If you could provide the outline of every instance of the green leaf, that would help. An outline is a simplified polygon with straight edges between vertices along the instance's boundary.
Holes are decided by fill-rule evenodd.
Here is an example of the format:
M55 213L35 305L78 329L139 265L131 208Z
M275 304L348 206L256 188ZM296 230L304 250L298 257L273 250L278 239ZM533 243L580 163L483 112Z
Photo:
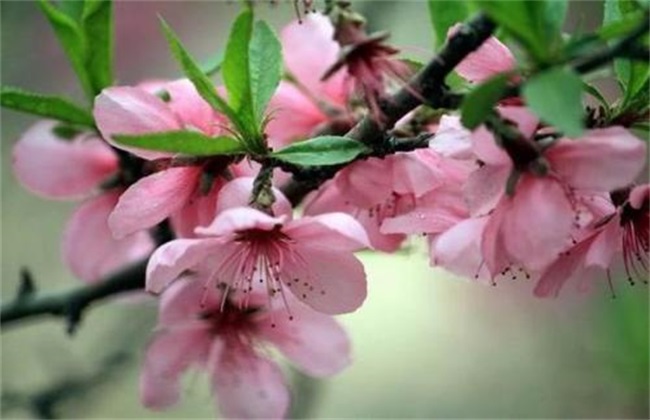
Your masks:
M261 122L268 103L278 86L282 76L282 46L277 36L265 21L257 21L254 26L252 36L249 46L249 56L250 88L254 114L257 122Z
M435 37L435 43L436 47L442 46L446 40L448 31L455 23L462 22L468 17L469 11L467 3L463 1L429 0L428 2L430 18L434 29Z
M94 120L92 115L85 109L75 104L64 98L56 96L47 96L26 91L21 89L9 87L2 87L0 90L0 102L3 107L15 110L29 113L70 123L82 125L90 127L94 127Z
M252 101L250 89L249 48L253 25L253 14L251 10L247 8L238 15L232 26L226 47L224 58L222 65L222 76L228 92L228 102L233 109L240 112L247 107L252 111Z
M112 138L117 142L125 146L135 147L143 149L175 153L190 156L207 156L244 154L245 150L240 142L231 137L226 136L210 137L198 132L192 131L172 131L139 135L116 135Z
M86 95L90 99L94 98L95 94L91 80L87 72L85 64L86 50L87 47L83 32L75 20L65 13L54 6L47 0L40 0L39 4L51 25L65 52L68 57Z
M84 0L66 0L58 2L58 8L75 21L80 21L83 12L84 6Z
M272 29L264 21L253 22L253 12L249 9L244 9L233 24L227 44L222 69L222 74L229 96L229 103L246 123L254 127L255 132L259 132L264 116L264 112L269 101L276 89L282 76L282 69L281 44Z
M218 73L221 69L222 64L224 55L222 51L220 51L212 57L205 61L200 65L202 72L208 76L212 76Z
M203 72L195 61L189 54L173 31L165 21L161 18L161 25L168 42L171 52L182 68L184 74L192 83L202 98L216 110L221 112L226 115L244 137L248 134L249 126L245 125L238 115L217 92L212 82Z
M609 111L609 106L608 102L601 92L594 86L589 84L585 82L583 82L583 88L586 92L597 100L605 110Z
M297 165L308 166L334 165L348 162L354 159L361 154L370 151L365 145L358 141L344 137L336 136L323 136L292 144L278 151L272 153L272 156L280 160Z
M603 23L604 29L610 29L612 26L619 31L628 30L620 35L623 35L631 30L644 20L647 13L636 1L630 0L605 0ZM617 59L614 63L614 67L618 82L624 92L623 103L623 108L626 108L629 103L633 101L636 96L641 93L643 87L650 77L649 65L645 62L632 61L625 59ZM634 24L639 19L638 23Z
M538 74L529 79L523 87L522 93L525 100L530 109L544 121L556 127L570 137L577 137L584 131L584 115L582 101L583 82L573 70L561 68L554 68Z
M81 24L88 47L86 51L85 62L85 67L93 89L95 94L99 94L102 89L113 84L113 8L111 0L85 0Z
M566 0L489 0L489 1L476 1L477 6L484 11L498 23L502 26L506 33L514 38L525 47L528 53L539 63L548 63L553 61L562 44L561 31L567 9Z
M501 97L507 86L508 79L508 75L502 74L494 77L480 85L471 91L464 99L461 106L461 122L467 128L473 130L485 121L488 115L492 112L495 105Z

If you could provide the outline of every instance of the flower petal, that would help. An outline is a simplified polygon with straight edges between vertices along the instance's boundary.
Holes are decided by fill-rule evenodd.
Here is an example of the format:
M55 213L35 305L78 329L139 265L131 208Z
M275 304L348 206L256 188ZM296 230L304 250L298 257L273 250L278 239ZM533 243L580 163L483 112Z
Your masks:
M527 268L533 270L541 269L554 261L567 245L575 215L572 207L561 185L552 179L544 178L534 178L528 175L523 175L512 198L504 198L507 204L504 220L501 226L504 244L510 256Z
M346 75L344 70L338 72L324 82L320 79L325 73L338 59L340 48L333 38L334 34L334 29L328 17L320 14L311 14L304 17L301 23L295 21L285 27L281 33L281 39L283 50L283 55L286 66L296 79L312 94L321 99L327 99L334 104L344 106L347 98L347 91L345 81Z
M483 258L480 251L481 236L485 228L487 218L471 218L460 222L432 240L430 247L432 265L438 265L456 274L470 278L484 278L489 277L483 263Z
M141 179L129 187L120 198L114 210L109 218L109 225L115 237L120 238L139 230L146 229L154 226L185 206L197 189L201 172L199 167L173 167L158 172Z
M258 321L261 336L272 343L291 361L296 364L308 375L320 377L336 374L350 364L350 343L346 332L334 318L311 310L301 304L291 306L292 320L283 314L274 314L270 313Z
M281 372L277 365L265 358L258 356L251 351L237 351L227 348L222 351L221 359L212 373L212 382L218 404L218 408L223 416L229 418L281 418L285 416L289 405L289 392Z
M457 73L467 80L473 82L481 82L497 74L510 71L514 69L516 65L514 57L508 47L502 43L495 37L491 36L475 51L469 54L455 69ZM457 24L449 29L448 37L452 35L460 29L461 24Z
M14 146L12 160L14 172L19 182L29 190L39 195L49 198L72 198L81 197L88 194L110 175L118 171L118 162L116 154L99 138L88 133L83 133L72 139L64 139L57 136L53 131L57 124L53 121L40 121L31 127L19 140Z
M166 408L178 402L180 395L180 377L190 364L205 358L210 339L205 325L195 324L189 327L165 330L158 333L150 343L147 349L144 363L140 377L140 397L142 404L149 408L158 410Z
M551 164L552 170L569 183L571 187L597 191L610 191L625 187L634 182L643 169L646 159L646 144L621 127L610 127L603 129L591 130L583 137L575 140L561 139L546 151L545 157Z
M307 216L291 222L285 227L284 232L293 239L300 243L300 246L345 251L353 251L370 246L368 237L364 229L361 224L348 214L339 212L337 213L328 213L311 217Z
M490 212L497 204L505 192L506 184L512 168L505 165L484 165L471 173L463 187L469 210L471 215L476 216L484 215Z
M472 156L471 132L463 127L458 116L443 115L440 120L434 136L430 142L429 147L444 156L457 159L470 159Z
M367 294L366 276L362 263L350 253L295 246L295 252L288 256L283 271L285 285L293 292L295 296L309 306L318 311L327 314L339 314L351 312L359 308L365 299Z
M273 217L261 211L248 207L239 207L225 210L218 214L214 221L208 227L197 227L194 232L201 236L227 236L239 232L253 229L257 229L269 231L284 225L287 220L287 216L277 217Z
M188 79L182 79L165 84L162 88L169 93L170 99L167 105L176 115L185 128L194 128L208 135L213 136L225 133L222 127L227 126L228 121L223 115L216 113L206 101L199 95L194 86Z
M104 89L100 95L95 99L94 116L98 127L105 140L117 147L125 150L145 159L151 160L171 156L167 153L158 152L126 147L119 145L112 140L112 136L118 134L126 134L133 135L182 129L182 125L170 108L159 97L140 88L123 86Z
M592 240L586 240L579 243L566 252L559 256L544 272L537 282L534 291L534 295L541 298L548 297L557 297L561 289L568 280L575 276L579 276L579 273L584 270L584 259Z
M268 107L271 111L271 118L266 128L266 133L269 137L269 145L275 148L279 148L287 145L295 140L308 138L313 131L321 124L327 121L327 116L307 97L296 87L288 83L283 81L279 86L272 98Z
M211 249L218 249L220 245L220 241L213 239L178 239L169 242L156 249L149 261L147 266L146 289L153 293L159 293L171 282L178 278L184 271L192 269L200 263L210 253Z
M63 259L77 277L88 282L94 282L113 271L147 256L153 250L154 245L149 235L145 232L139 232L119 240L114 239L109 229L107 221L109 215L118 199L119 193L113 192L100 195L81 204L72 215L67 224L64 232L62 249Z

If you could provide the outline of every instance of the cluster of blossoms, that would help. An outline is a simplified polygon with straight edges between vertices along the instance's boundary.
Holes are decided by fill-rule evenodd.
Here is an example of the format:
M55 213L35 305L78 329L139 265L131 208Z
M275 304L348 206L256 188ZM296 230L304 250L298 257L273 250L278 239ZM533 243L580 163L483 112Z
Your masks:
M501 278L532 278L535 296L555 296L571 277L583 288L595 283L594 267L611 283L613 269L620 261L631 282L647 277L650 186L639 179L646 165L646 145L623 127L590 128L581 138L565 138L538 120L519 99L497 105L497 118L514 136L501 135L494 122L470 131L463 127L458 116L447 114L424 128L432 134L427 148L358 160L348 165L306 198L302 216L294 219L293 208L280 190L273 188L274 204L262 209L251 200L259 164L229 157L188 157L128 147L113 141L114 134L132 135L190 129L211 137L230 132L229 120L207 104L187 79L107 88L95 99L94 116L101 137L89 131L60 134L54 122L41 122L25 133L14 149L14 170L19 180L32 191L53 198L87 197L73 215L64 234L64 258L76 276L93 283L115 269L149 255L145 290L159 296L159 323L146 354L141 379L141 399L146 406L160 410L178 401L181 374L194 365L209 373L219 410L228 417L281 417L288 412L289 392L278 366L269 359L265 345L269 342L300 369L313 377L337 374L351 362L348 337L332 316L357 310L366 298L366 275L354 252L366 248L388 253L397 251L409 235L426 235L431 265L494 284ZM358 93L366 99L372 115L381 120L379 104L386 73L403 76L407 70L391 58L395 51L381 43L385 38L364 35L358 27L336 33L327 18L312 14L300 24L294 22L281 32L284 63L291 81L282 81L270 102L271 118L265 130L269 146L275 148L322 133L346 133L359 118ZM514 56L494 37L455 68L471 84L515 68ZM156 248L147 230L168 219L176 238ZM118 170L124 156L141 158L135 174ZM277 168L272 178L277 185L288 177ZM409 116L398 124L410 124Z

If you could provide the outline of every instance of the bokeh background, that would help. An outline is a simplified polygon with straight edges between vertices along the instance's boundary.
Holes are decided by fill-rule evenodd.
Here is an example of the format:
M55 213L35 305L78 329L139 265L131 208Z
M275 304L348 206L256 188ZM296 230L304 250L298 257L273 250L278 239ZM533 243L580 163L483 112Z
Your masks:
M354 343L354 364L339 376L315 384L287 370L294 383L295 415L332 418L427 417L518 418L522 417L567 418L648 418L648 287L617 282L614 300L604 284L598 284L591 293L582 294L569 285L559 299L541 300L532 297L532 284L524 282L501 283L497 288L476 284L428 267L425 248L415 239L405 251L393 256L362 253L369 277L369 299L358 312L341 317ZM206 378L199 374L187 375L182 404L164 413L149 412L138 403L137 378L144 347L155 321L155 305L151 302L130 303L124 300L96 306L88 312L76 336L66 337L61 320L43 320L6 329L2 334L2 418L18 418L49 415L65 418L210 418L215 414ZM30 267L41 291L62 290L79 284L61 262L59 246L62 229L75 203L45 201L22 190L11 173L11 146L35 118L2 110L2 296L5 301L15 294L20 267ZM179 72L167 49L158 26L157 13L163 16L175 29L195 56L207 58L223 47L230 23L238 10L236 2L178 1L116 1L116 74L120 84L134 84L144 79L179 77ZM35 1L1 1L2 83L32 90L83 99L71 69ZM428 56L434 44L425 1L358 2L358 8L369 17L373 28L391 30L394 43L406 46L407 53ZM582 1L571 3L569 26L587 29L598 26L602 15L602 3ZM281 3L274 7L264 2L258 12L279 28L294 18L291 3Z

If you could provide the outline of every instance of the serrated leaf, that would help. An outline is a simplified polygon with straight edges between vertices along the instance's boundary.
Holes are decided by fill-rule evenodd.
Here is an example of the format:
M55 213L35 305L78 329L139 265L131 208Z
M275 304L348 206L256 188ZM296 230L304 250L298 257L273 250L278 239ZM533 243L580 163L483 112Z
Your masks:
M435 43L436 47L442 46L446 40L448 31L454 24L465 21L469 14L469 8L467 3L463 1L429 0L428 4L430 19L434 29L435 37Z
M9 87L2 87L0 90L0 102L3 107L65 122L82 125L90 127L94 127L94 120L90 112L65 98L57 96L48 96L30 92L21 89Z
M523 96L529 108L544 121L554 126L570 137L576 137L583 133L584 127L584 114L582 100L582 94L583 82L573 70L561 68L553 68L534 76L525 83L522 90Z
M168 42L171 52L180 65L185 75L193 84L200 96L214 109L225 114L245 138L249 131L250 127L245 124L238 115L217 92L212 82L203 72L199 66L187 51L181 42L168 24L161 18L161 25Z
M361 154L370 151L365 145L358 141L344 137L336 136L323 136L292 144L278 151L272 153L272 156L280 160L290 163L303 166L319 166L340 164L348 162L354 159Z
M258 123L262 121L265 110L267 105L278 86L282 76L282 46L277 36L265 21L257 21L254 26L252 35L249 46L249 58L250 88L255 118Z
M66 0L58 2L59 9L74 20L79 21L82 15L84 7L84 0Z
M113 139L124 146L135 147L142 149L175 153L190 156L204 156L225 155L244 154L245 150L240 142L231 137L226 136L210 137L198 132L192 131L172 131L168 132L164 132L141 135L114 135Z
M470 130L474 129L484 122L487 117L493 110L495 105L501 97L507 86L508 80L508 75L498 75L492 78L478 86L465 96L461 106L461 121L464 126Z
M218 73L221 69L223 61L224 54L220 51L212 57L204 61L200 66L202 72L208 76L212 76Z
M226 87L228 91L228 101L231 107L236 111L241 112L243 108L248 107L252 108L252 99L250 95L249 45L252 34L253 22L253 14L251 10L247 8L241 12L232 25L227 44L222 65L222 76Z
M65 13L54 6L47 0L40 0L39 4L43 12L52 26L59 41L69 59L87 97L92 99L95 95L92 82L87 72L85 64L86 50L87 47L85 38L82 30L75 20Z
M113 84L113 8L111 0L85 0L81 24L82 30L86 40L88 48L86 49L85 64L86 70L95 94L100 93L102 89Z

